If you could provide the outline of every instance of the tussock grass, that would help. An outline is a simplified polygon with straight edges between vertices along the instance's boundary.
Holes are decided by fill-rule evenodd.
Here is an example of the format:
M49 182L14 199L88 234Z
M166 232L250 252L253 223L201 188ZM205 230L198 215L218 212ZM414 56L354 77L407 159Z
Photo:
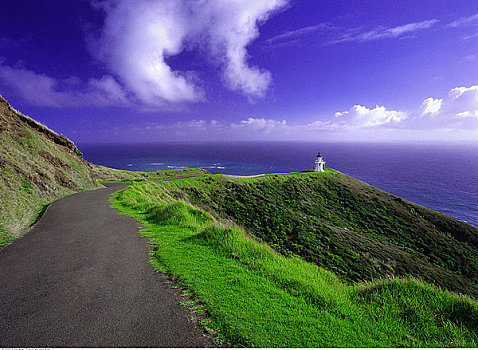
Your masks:
M477 330L478 304L470 298L449 293L412 279L378 280L374 282L351 285L344 284L332 273L295 256L286 257L277 253L266 244L254 240L233 224L219 222L211 215L174 196L160 183L140 182L114 194L111 202L124 213L135 216L150 227L142 231L156 249L151 256L150 262L157 270L169 273L201 301L210 315L209 326L219 332L226 341L236 345L260 347L476 347L478 343ZM174 189L174 181L166 185Z

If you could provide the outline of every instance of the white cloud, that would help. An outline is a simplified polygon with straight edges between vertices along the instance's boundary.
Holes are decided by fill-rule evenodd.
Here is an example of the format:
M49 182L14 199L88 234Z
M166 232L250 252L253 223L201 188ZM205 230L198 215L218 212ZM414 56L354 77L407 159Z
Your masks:
M106 75L98 80L90 79L82 85L78 78L72 77L63 81L23 68L14 68L0 63L0 78L7 86L16 90L28 101L37 105L55 107L88 105L92 106L129 105L137 102L144 110L159 109L172 110L188 102L199 102L206 98L197 72L174 70L168 63L168 57L178 55L186 49L202 49L208 52L212 63L220 67L223 80L227 87L241 92L249 97L260 97L265 94L271 82L271 72L248 64L247 46L260 35L258 27L275 12L287 4L287 0L92 0L92 6L105 12L105 21L99 37L95 39L89 38L90 52L106 65L111 75Z
M326 32L335 28L335 27L328 23L318 23L320 24L305 27L295 30L288 31L270 38L266 40L266 43L270 45L278 45L294 41L306 35L312 34L320 32Z
M419 22L411 23L395 27L378 27L372 30L366 31L362 29L358 29L352 30L347 33L343 34L337 39L328 42L328 44L331 44L343 42L362 42L378 40L389 38L396 38L401 37L405 35L409 35L417 31L428 29L432 27L439 22L437 19L432 19Z
M443 101L443 99L426 98L423 102L419 112L420 116L423 116L427 114L435 114L439 112Z
M478 37L478 32L475 32L475 33L468 35L463 36L463 38L464 40L473 39Z
M97 56L107 63L109 69L118 76L128 89L134 92L137 97L146 104L160 105L166 102L196 101L202 99L202 93L193 83L187 74L173 71L165 62L166 56L180 53L184 48L185 37L189 34L185 15L186 9L181 1L118 1L110 3L106 10L107 14L101 39L95 46Z
M280 129L287 128L287 122L284 120L278 121L271 119L266 120L265 118L251 118L251 117L246 120L242 120L239 124L230 124L231 128L236 129L244 129L257 132L258 131L265 133L269 133L276 129Z
M194 120L196 119L189 121L183 121L177 122L174 124L174 128L181 129L188 129L188 130L192 129L197 130L202 130L200 131L206 130L209 125L208 124L205 120Z
M259 36L258 25L266 20L274 12L286 4L288 0L203 0L199 1L177 0L119 0L103 2L102 7L106 13L106 18L101 39L92 46L92 50L118 76L128 89L134 92L138 98L148 104L159 105L170 102L199 101L204 98L204 93L198 85L196 76L190 72L175 71L167 64L167 57L178 54L188 47L200 47L208 50L214 62L219 62L223 70L223 78L229 89L238 90L249 96L262 96L269 86L271 79L270 72L248 65L246 46Z
M400 111L388 110L382 106L377 106L373 109L368 109L366 106L356 105L349 110L344 112L338 112L335 114L336 122L339 125L347 127L356 127L360 128L377 127L392 127L397 125L407 117L406 113Z
M333 140L366 141L374 140L378 141L437 140L478 140L478 85L469 87L458 87L450 90L447 96L443 98L427 98L413 111L390 110L381 105L370 108L360 105L356 105L343 112L338 112L332 117L307 123L291 124L284 120L280 120L251 117L234 123L200 120L194 120L166 125L155 126L155 136L160 129L163 139L180 139L187 135L189 139L200 140Z
M476 137L478 140L478 85L469 87L458 87L450 90L447 97L440 99L429 98L424 101L421 112L411 116L409 123L409 127L435 129L449 129L458 130L460 129L473 131L477 132Z
M472 30L473 32L462 36L462 39L466 40L471 39L477 38L478 36L478 32L476 31L478 26L478 14L460 18L459 19L448 24L447 27L452 28L462 28L465 30ZM468 58L464 58L470 60L475 60L473 59ZM469 57L473 56L474 55L470 55Z
M0 64L0 80L7 86L15 90L22 98L31 103L39 106L56 107L79 107L94 106L98 107L127 105L128 101L126 93L112 76L107 75L98 80L96 79L89 79L88 83L82 86L79 78L75 77L71 77L63 81L59 81L43 74L38 74L30 70L23 68L18 68Z
M288 0L239 0L233 1L215 0L209 2L207 17L214 25L207 25L212 48L215 55L222 56L225 65L224 78L228 86L234 90L240 90L250 96L262 96L270 85L271 77L269 72L258 68L248 66L246 46L259 36L257 25L267 20L272 13L285 5Z
M474 25L478 25L478 14L476 14L471 16L465 17L463 17L455 21L448 24L448 26L453 28L467 26Z
M390 129L415 131L416 130L426 130L432 134L436 131L441 130L446 130L458 133L465 130L475 133L478 141L478 85L469 87L459 87L451 89L446 97L442 98L426 98L418 109L411 111L403 111L389 110L382 106L371 109L358 105L352 107L349 111L336 113L336 118L329 126L336 124L344 130L348 128Z
M475 85L468 88L464 87L458 87L450 90L448 95L443 101L440 111L442 114L451 115L465 112L474 111L478 110L478 85Z

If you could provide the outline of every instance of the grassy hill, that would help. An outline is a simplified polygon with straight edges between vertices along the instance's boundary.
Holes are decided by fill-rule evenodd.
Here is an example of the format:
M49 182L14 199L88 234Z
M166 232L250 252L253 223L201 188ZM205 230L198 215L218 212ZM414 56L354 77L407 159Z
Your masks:
M478 229L440 213L404 200L331 169L324 173L307 173L281 174L245 179L232 178L220 175L187 179L161 184L177 198L185 199L194 205L211 213L217 218L229 220L241 226L246 232L266 242L277 251L287 256L298 255L308 261L333 271L345 281L352 282L382 278L413 276L447 289L478 297Z
M343 240L351 247L349 252L306 246L310 256L321 256L333 251L334 259L311 263L291 251L303 244L291 235L282 237L267 229L273 215L284 225L288 223L266 203L252 205L259 200L248 191L244 191L250 196L236 197L237 187L271 186L270 198L279 197L278 189L289 181L303 183L325 183L334 176L342 177L341 173L329 171L325 174L299 174L243 180L229 179L219 175L175 180L166 182L139 182L115 194L112 200L115 206L124 213L136 217L149 227L141 232L154 248L149 262L159 271L167 273L183 288L183 295L188 298L184 303L201 314L210 315L200 323L227 344L251 347L476 347L478 343L478 303L470 297L449 292L411 277L370 279L367 275L360 278L344 273L337 275L319 266L325 266L337 273L348 255L356 254L355 264L364 265L354 270L371 269L380 273L374 264L382 264L380 260L362 260L360 252L354 243L361 234L335 239L332 226L325 223L329 247ZM280 207L283 212L300 200L300 191L281 193L292 202ZM380 249L380 238L373 239L364 234L363 242L373 241L368 247ZM432 270L435 265L423 260L415 262L418 272L420 263ZM306 219L311 213L284 216L290 219ZM228 201L235 202L233 212L223 208ZM471 282L464 280L471 294L475 293ZM271 240L274 249L264 242ZM459 281L460 276L447 272ZM320 233L316 233L315 240L320 241ZM349 282L355 278L366 282ZM347 263L349 268L354 268L354 263ZM297 246L287 244L291 239ZM407 203L417 211L419 207ZM262 242L254 235L262 235ZM265 196L265 190L256 196ZM202 204L192 205L191 201Z
M138 178L143 176L136 173L120 171L90 164L82 158L82 154L73 143L64 136L56 133L39 123L15 110L0 95L0 248L10 243L26 231L42 212L47 204L54 200L78 191L94 189L100 186L96 179L121 178Z

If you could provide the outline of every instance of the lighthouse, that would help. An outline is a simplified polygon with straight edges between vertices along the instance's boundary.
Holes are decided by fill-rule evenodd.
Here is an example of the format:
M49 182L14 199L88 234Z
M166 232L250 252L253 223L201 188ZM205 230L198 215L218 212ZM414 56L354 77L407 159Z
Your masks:
M324 161L322 156L319 151L319 153L317 155L316 159L314 163L315 163L314 170L312 171L317 172L323 172L325 171L324 168L326 162Z

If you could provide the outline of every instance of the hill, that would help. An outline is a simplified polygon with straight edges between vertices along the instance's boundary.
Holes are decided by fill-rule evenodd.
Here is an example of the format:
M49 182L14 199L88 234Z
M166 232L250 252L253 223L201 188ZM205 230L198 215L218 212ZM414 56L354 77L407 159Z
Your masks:
M112 200L115 206L124 213L135 217L150 227L141 231L144 237L148 237L154 250L151 254L150 263L159 271L169 274L183 291L184 303L198 314L205 329L216 335L217 341L245 347L475 347L478 343L478 304L470 297L451 293L413 278L383 278L365 282L348 282L346 274L337 275L286 250L287 242L283 245L273 230L267 231L271 215L266 202L252 206L258 199L254 197L234 197L233 188L239 185L251 189L251 185L268 184L274 188L270 195L288 181L325 183L328 178L343 175L330 171L324 174L294 174L243 180L233 180L217 175L160 182L138 182L115 194ZM257 225L248 229L230 219L234 214L221 209L221 201L234 203L234 210L244 223L253 222ZM300 192L282 194L293 202L300 198ZM200 198L205 204L193 206L188 198ZM264 243L268 235L274 238L274 249ZM360 234L350 235L349 245L355 247L354 241ZM253 235L261 232L264 227L263 242ZM336 250L335 261L344 256L342 252ZM329 232L330 245L335 236ZM284 242L293 239L293 235L284 238ZM311 252L319 256L321 248ZM214 203L219 203L214 210L210 209ZM470 293L475 292L468 282ZM247 203L253 208L246 211ZM360 256L355 262L361 265ZM276 253L280 248L285 254ZM280 210L287 211L285 204Z
M274 174L262 177L243 179L232 178L219 175L181 180L162 184L177 198L181 198L223 220L229 220L241 226L245 231L267 243L277 251L287 256L297 255L314 264L327 268L348 282L354 282L384 278L412 276L446 289L478 297L478 229L440 213L404 200L332 169L328 169L325 173Z
M15 110L0 95L0 248L25 232L41 213L47 204L56 199L78 191L94 189L99 187L98 179L119 178L137 178L141 176L135 173L119 171L91 164L84 160L81 153L73 143L64 136L58 134L32 119Z

